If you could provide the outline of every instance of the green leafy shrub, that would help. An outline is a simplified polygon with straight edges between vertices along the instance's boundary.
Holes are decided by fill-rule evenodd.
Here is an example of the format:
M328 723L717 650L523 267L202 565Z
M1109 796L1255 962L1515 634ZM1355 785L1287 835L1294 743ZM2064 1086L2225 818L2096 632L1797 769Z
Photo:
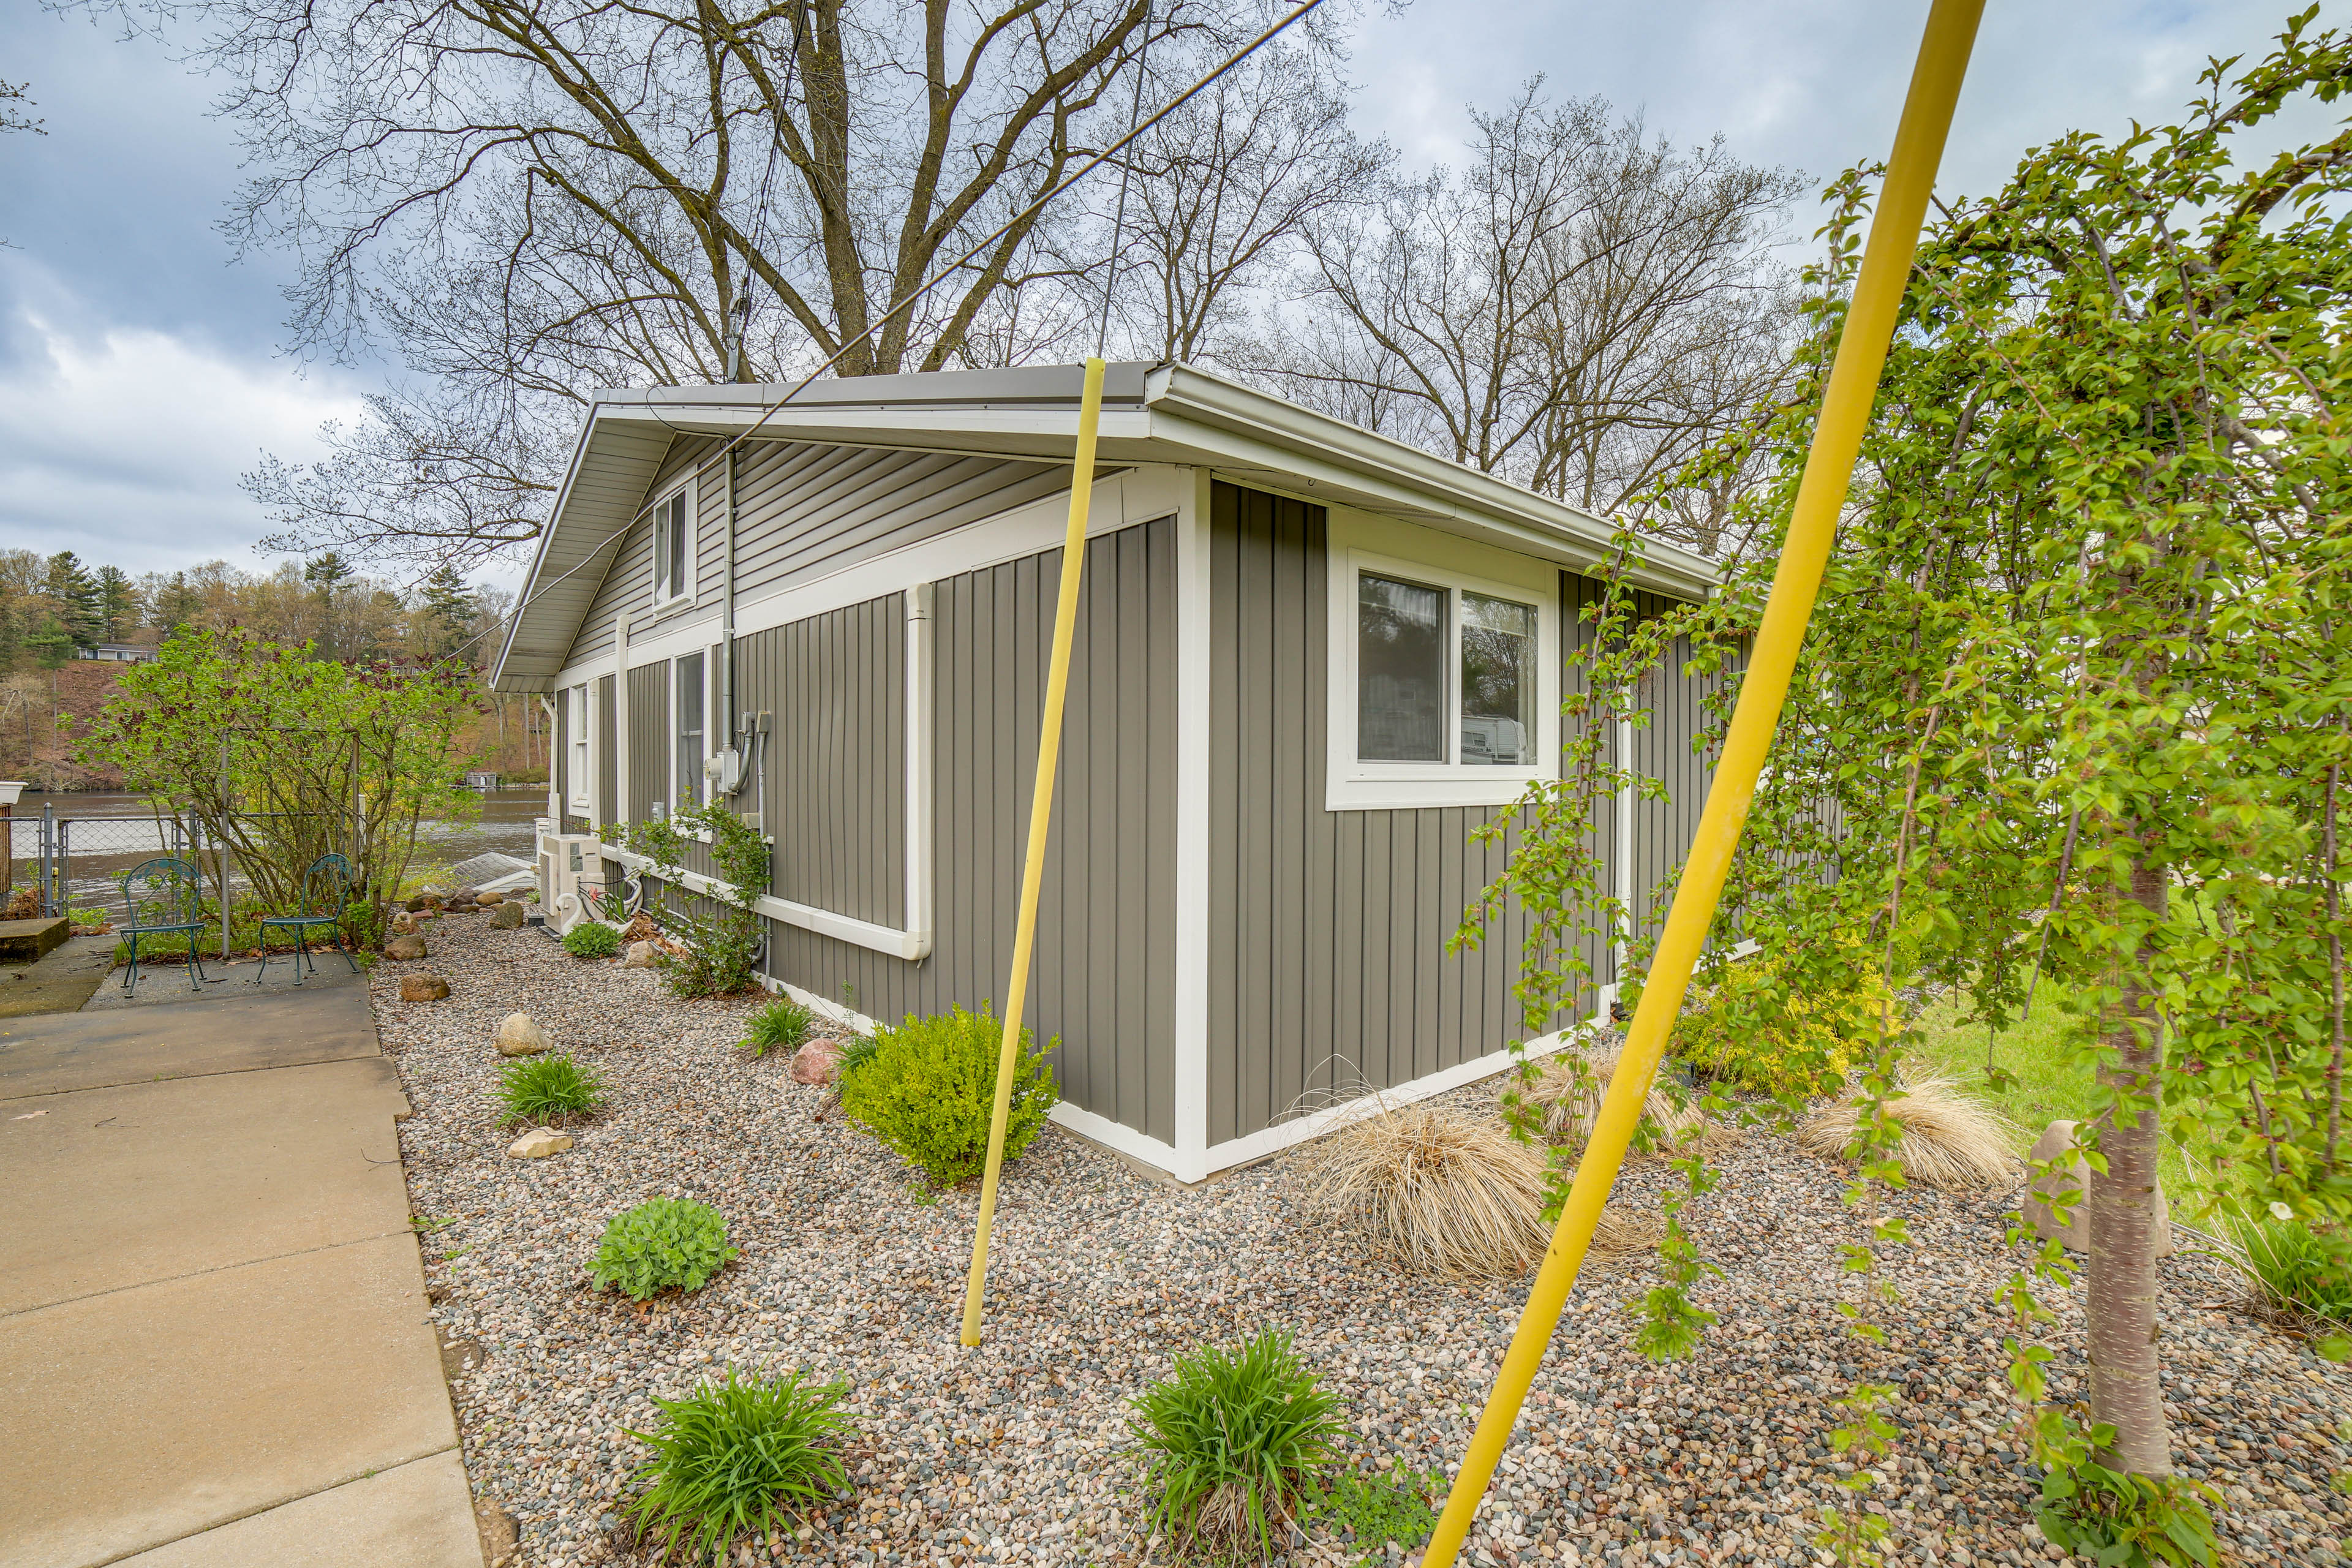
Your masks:
M1879 963L1853 940L1833 942L1827 965L1786 950L1769 948L1728 964L1720 979L1698 994L1675 1026L1674 1052L1696 1075L1757 1094L1815 1096L1842 1085L1853 1065L1848 1043L1874 1034L1885 990Z
M1389 1476L1351 1471L1341 1474L1323 1489L1311 1506L1312 1514L1349 1535L1360 1552L1360 1568L1386 1563L1384 1546L1392 1541L1408 1554L1425 1542L1440 1517L1434 1503L1445 1494L1445 1478L1440 1473L1401 1469Z
M660 967L673 994L685 997L731 995L753 988L766 923L755 905L772 887L772 849L756 826L745 821L727 800L715 800L652 822L607 826L603 833L653 862L649 889L660 925L679 939L685 952L666 954ZM716 876L699 891L688 891L683 866L689 847L700 844Z
M501 1109L499 1126L509 1126L519 1122L547 1124L560 1118L585 1114L603 1107L604 1084L595 1068L577 1063L568 1055L527 1058L511 1062L503 1067L495 1097Z
M1177 1358L1174 1373L1135 1400L1129 1424L1145 1484L1154 1493L1151 1523L1183 1550L1199 1548L1213 1557L1273 1558L1288 1521L1319 1494L1343 1430L1338 1400L1297 1357L1286 1334L1269 1330L1237 1350L1210 1349Z
M839 1442L852 1426L852 1415L839 1408L846 1384L807 1384L797 1372L769 1380L740 1381L730 1368L723 1384L704 1383L682 1400L654 1399L661 1416L653 1433L629 1432L655 1451L632 1479L646 1489L624 1507L644 1535L661 1538L665 1563L683 1547L691 1560L723 1562L739 1540L787 1531L794 1518L824 1507L850 1485Z
M640 1302L667 1289L698 1289L740 1252L727 1243L726 1221L716 1210L699 1202L656 1196L611 1219L589 1269L594 1289L615 1288Z
M99 934L100 928L108 925L110 917L104 908L70 906L67 914L75 935Z
M812 1034L816 1017L809 1008L788 997L781 997L751 1015L743 1044L758 1058L772 1050L790 1052L798 1048Z
M2044 1537L2062 1549L2120 1568L2210 1568L2221 1556L2208 1505L2220 1503L2221 1495L2209 1485L2180 1476L2154 1477L2113 1471L2085 1458L2071 1470L2053 1468L2043 1476L2038 1521Z
M610 958L619 952L622 945L620 934L614 927L595 921L586 921L573 928L562 937L562 946L574 959L588 960Z
M934 1189L947 1189L981 1174L985 1163L1003 1030L986 1003L976 1015L959 1008L929 1018L908 1017L902 1026L876 1032L870 1050L839 1078L842 1109L923 1173ZM1058 1097L1054 1074L1025 1027L1020 1033L1004 1156L1016 1159L1030 1145Z

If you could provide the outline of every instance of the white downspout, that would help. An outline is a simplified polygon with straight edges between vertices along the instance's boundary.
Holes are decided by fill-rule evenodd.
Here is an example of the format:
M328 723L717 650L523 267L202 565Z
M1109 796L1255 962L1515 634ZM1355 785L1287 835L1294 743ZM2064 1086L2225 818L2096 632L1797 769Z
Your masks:
M908 939L906 958L919 963L929 957L934 946L932 780L933 689L931 647L935 584L928 582L913 585L906 595L907 728L904 749L907 761L905 927Z

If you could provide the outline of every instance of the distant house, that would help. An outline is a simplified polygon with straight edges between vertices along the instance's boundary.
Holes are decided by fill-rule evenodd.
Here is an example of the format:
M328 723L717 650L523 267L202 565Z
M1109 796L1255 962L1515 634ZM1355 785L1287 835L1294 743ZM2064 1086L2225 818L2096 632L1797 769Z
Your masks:
M157 657L157 649L151 646L111 643L100 643L92 647L77 647L74 655L76 658L112 662L130 663L152 661Z
M1477 951L1448 955L1444 939L1504 858L1468 838L1558 763L1560 693L1609 525L1559 502L1182 364L1111 366L1030 1020L1058 1038L1065 1125L1190 1180L1309 1136L1323 1120L1297 1110L1369 1086L1417 1096L1507 1066L1520 927L1507 920ZM562 728L548 812L574 832L706 798L708 760L732 748L749 770L736 806L761 821L776 847L764 973L782 988L885 1022L1003 994L1082 375L1058 367L824 381L772 413L782 387L729 385L596 394L493 678L499 688L546 693ZM1677 666L1653 678L1655 724L1625 731L1669 801L1622 800L1595 825L1620 892L1638 897L1683 855L1706 784L1690 745L1702 691ZM1703 558L1656 545L1640 580L1660 601L1703 596L1715 578Z

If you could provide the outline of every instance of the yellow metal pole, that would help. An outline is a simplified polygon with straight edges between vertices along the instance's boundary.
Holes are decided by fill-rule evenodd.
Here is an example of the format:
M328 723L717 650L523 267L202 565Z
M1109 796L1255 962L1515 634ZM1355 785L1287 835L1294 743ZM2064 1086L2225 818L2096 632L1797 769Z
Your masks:
M1083 564L1105 365L1099 357L1086 360L1081 408L1051 657L1049 664L1011 974L1008 986L988 1149L961 1327L961 1344L973 1347L980 1342L988 1251L1007 1127L1034 934Z
M1462 1546L1567 1299L1630 1141L1713 917L1785 699L1871 409L1984 0L1934 0L1781 556L1708 796L1642 997L1553 1237L1423 1563L1423 1568L1450 1568Z

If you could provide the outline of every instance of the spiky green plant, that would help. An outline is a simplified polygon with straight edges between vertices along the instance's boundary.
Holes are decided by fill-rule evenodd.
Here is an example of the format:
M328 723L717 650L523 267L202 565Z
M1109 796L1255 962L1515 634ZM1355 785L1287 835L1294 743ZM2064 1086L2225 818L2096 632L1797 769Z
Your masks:
M743 1044L756 1058L772 1050L791 1051L797 1049L810 1036L815 1025L815 1014L806 1006L788 997L781 997L751 1015Z
M604 1107L604 1080L594 1067L582 1064L566 1055L527 1058L509 1063L501 1069L499 1086L494 1096L501 1110L499 1124L503 1127L522 1123L544 1124L567 1116L584 1114Z
M730 1367L722 1384L704 1383L681 1400L654 1399L661 1416L651 1433L629 1432L654 1450L632 1479L646 1489L624 1506L643 1534L661 1540L664 1562L683 1551L689 1559L722 1563L737 1542L789 1529L798 1517L821 1508L848 1489L849 1480L839 1446L855 1419L839 1406L846 1384L809 1384L797 1371L766 1380L741 1381Z
M1297 1355L1287 1334L1270 1330L1235 1350L1211 1348L1178 1358L1173 1373L1133 1402L1129 1427L1146 1488L1154 1494L1152 1523L1182 1551L1200 1550L1213 1557L1274 1558L1279 1539L1332 1468L1342 1431L1339 1401Z

